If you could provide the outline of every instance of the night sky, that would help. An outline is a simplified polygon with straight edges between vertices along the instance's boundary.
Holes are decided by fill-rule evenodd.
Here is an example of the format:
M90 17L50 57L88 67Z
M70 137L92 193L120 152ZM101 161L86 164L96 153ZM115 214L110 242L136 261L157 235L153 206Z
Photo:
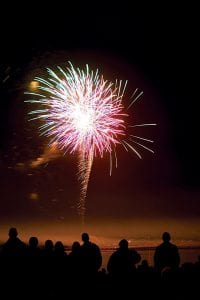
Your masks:
M93 7L85 5L64 8L60 5L43 9L32 2L27 5L26 12L22 12L21 8L6 7L1 10L1 17L0 96L1 105L0 136L0 222L11 222L15 220L48 220L53 223L59 220L77 220L76 203L79 196L79 185L77 179L77 155L49 154L46 138L38 135L37 124L28 120L27 113L31 107L23 101L27 99L24 94L35 75L42 75L45 67L62 66L69 60L76 66L83 67L87 63L109 79L128 79L127 97L124 101L128 107L129 96L137 87L144 92L143 96L133 107L129 114L132 123L157 123L156 127L136 129L137 135L155 140L152 146L154 154L139 148L143 158L141 161L134 153L127 153L120 146L118 150L118 168L113 170L113 175L109 177L109 156L95 159L92 170L86 203L86 220L97 220L102 223L106 220L150 220L161 219L194 220L199 218L200 209L199 144L199 95L192 93L196 90L195 77L196 62L195 45L196 41L195 26L190 9L183 7L158 7L136 6L129 4L109 8L102 3ZM31 168L31 162L47 153L50 160L35 168Z

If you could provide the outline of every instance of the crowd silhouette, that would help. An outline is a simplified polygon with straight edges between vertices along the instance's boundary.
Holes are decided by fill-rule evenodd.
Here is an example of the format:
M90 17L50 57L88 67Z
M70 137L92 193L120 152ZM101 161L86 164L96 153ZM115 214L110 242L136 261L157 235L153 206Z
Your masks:
M10 228L8 234L8 239L0 248L0 292L3 299L10 299L14 297L22 299L35 299L39 298L48 299L66 299L71 295L76 298L80 294L84 299L109 298L127 297L131 295L136 298L151 297L155 299L191 299L198 291L198 285L200 273L200 255L196 263L187 262L181 265L181 261L178 247L170 242L171 237L168 232L164 232L162 236L163 242L156 247L154 255L154 266L149 266L148 260L143 260L140 254L134 248L129 248L128 242L125 238L119 241L119 246L111 255L107 264L107 269L102 268L102 255L100 247L91 241L88 233L84 232L81 236L82 242L75 241L72 243L71 250L67 253L62 242L58 241L54 244L52 240L48 239L45 242L43 248L39 246L38 238L34 236L30 237L28 244L24 243L18 236L17 228Z

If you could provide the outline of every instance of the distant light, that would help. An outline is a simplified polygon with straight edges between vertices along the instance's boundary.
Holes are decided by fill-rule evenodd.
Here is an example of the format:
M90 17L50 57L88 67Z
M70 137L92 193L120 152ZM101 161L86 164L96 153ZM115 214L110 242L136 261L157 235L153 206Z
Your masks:
M32 192L34 193L30 193L29 198L32 200L38 200L38 193Z
M58 199L54 198L50 200L53 202L57 202L57 200Z
M25 164L22 162L17 162L15 166L15 169L19 171L23 171L25 168Z
M29 86L31 90L36 90L39 86L39 82L35 81L31 81Z

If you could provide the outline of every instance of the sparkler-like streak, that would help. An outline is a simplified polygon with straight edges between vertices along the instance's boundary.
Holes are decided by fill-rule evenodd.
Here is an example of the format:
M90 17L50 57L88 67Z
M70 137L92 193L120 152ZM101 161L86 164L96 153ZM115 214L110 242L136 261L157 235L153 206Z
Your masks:
M114 83L103 79L103 76L99 76L98 69L95 73L86 65L85 70L75 68L69 61L69 66L65 70L58 66L56 72L51 69L47 68L49 76L47 80L36 76L35 81L39 83L38 92L26 92L34 98L26 101L40 106L40 108L29 112L32 117L31 120L41 119L42 124L39 128L42 135L45 135L50 138L50 145L56 143L60 149L71 154L77 152L79 153L79 177L81 188L80 199L77 206L78 212L81 216L84 223L85 209L85 202L90 174L94 157L98 156L102 157L106 152L110 153L110 174L112 170L112 156L113 152L117 165L116 151L115 149L117 144L122 144L126 151L131 150L141 159L140 153L135 149L134 144L152 152L154 151L140 143L142 142L154 142L148 139L139 137L135 135L127 135L127 127L123 119L129 116L124 111L122 101L127 83L121 80ZM132 96L133 100L128 107L129 109L142 94L142 92L138 94L136 89ZM132 126L146 126L157 125L152 123L150 124L140 124Z
M77 208L78 212L82 219L82 223L84 223L85 216L85 212L86 208L85 205L85 201L87 193L87 191L90 175L93 162L93 153L92 149L87 158L85 156L83 151L80 151L79 156L79 179L81 187L80 196L80 198L77 204Z

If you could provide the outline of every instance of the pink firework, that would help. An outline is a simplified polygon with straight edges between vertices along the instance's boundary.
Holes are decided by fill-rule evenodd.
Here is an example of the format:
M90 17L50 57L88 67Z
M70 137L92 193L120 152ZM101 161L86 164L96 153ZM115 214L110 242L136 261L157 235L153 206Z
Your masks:
M38 89L38 93L27 92L35 97L26 102L39 104L41 108L28 113L34 117L30 120L40 119L43 123L40 127L40 132L50 138L50 145L57 144L60 149L70 153L79 152L79 179L81 183L81 192L80 199L78 203L78 210L84 221L85 211L85 201L87 192L87 188L94 157L97 156L103 157L104 153L109 152L111 159L111 167L112 165L112 151L116 154L115 149L117 144L121 144L126 150L129 149L135 152L141 158L140 154L133 146L134 143L152 152L152 150L138 142L139 139L148 142L154 142L131 134L127 139L126 127L123 119L129 116L124 111L122 100L126 88L127 82L117 81L115 83L105 80L102 75L100 77L97 69L96 72L90 71L87 64L85 70L75 69L69 61L69 66L64 70L58 66L58 73L48 68L49 79L45 79L38 77L34 78L39 84ZM135 98L131 103L129 107L139 98L142 93L138 95L134 94ZM141 126L154 125L156 124L141 124L133 126Z

